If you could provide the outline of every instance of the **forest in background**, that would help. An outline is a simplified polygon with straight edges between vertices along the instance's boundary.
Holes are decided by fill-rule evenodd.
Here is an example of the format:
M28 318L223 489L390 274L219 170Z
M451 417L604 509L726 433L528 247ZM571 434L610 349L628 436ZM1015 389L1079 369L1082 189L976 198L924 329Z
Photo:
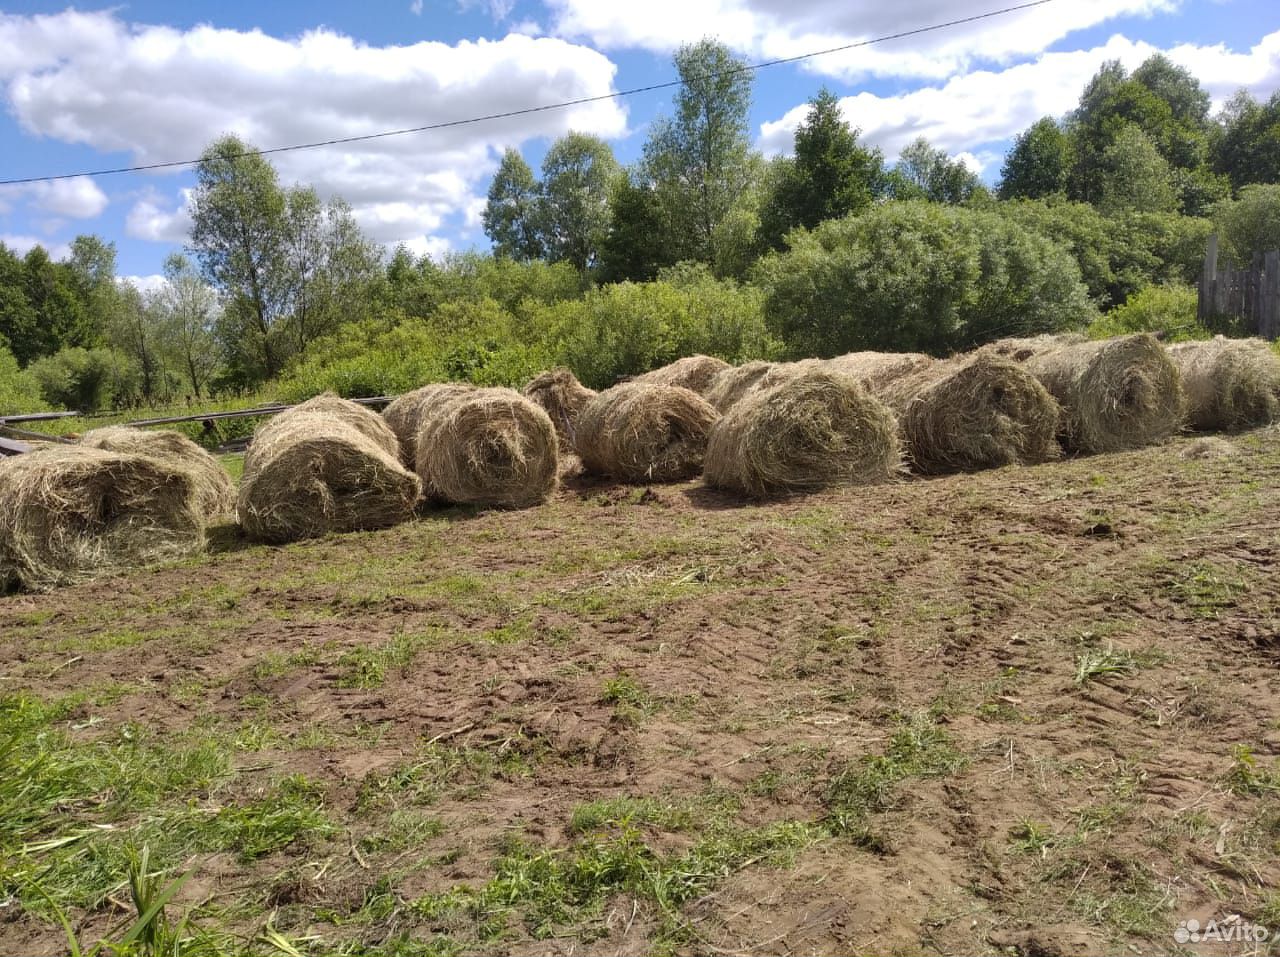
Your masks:
M832 355L859 349L947 354L1004 336L1082 329L1100 335L1153 328L1179 339L1236 331L1226 319L1208 329L1197 324L1195 283L1209 233L1218 232L1225 259L1244 264L1255 251L1280 248L1280 91L1261 102L1242 90L1213 115L1209 96L1194 76L1157 54L1129 74L1117 61L1102 66L1067 117L1044 117L1017 136L992 190L963 164L919 138L892 165L841 116L838 97L823 88L813 97L790 156L767 159L751 148L748 121L753 76L721 43L706 40L680 49L673 59L682 81L667 115L652 125L639 161L624 168L601 138L572 132L551 144L536 175L518 151L507 150L490 186L483 221L493 252L451 254L438 261L399 248L389 256L362 233L347 204L304 185L286 186L254 146L227 135L210 144L199 162L187 250L166 260L164 287L144 294L116 277L115 246L96 236L78 236L65 259L55 261L39 246L22 257L0 244L0 414L62 408L89 412L252 396L295 400L329 389L349 397L394 393L438 379L518 386L542 369L565 364L593 388L699 351L731 361Z

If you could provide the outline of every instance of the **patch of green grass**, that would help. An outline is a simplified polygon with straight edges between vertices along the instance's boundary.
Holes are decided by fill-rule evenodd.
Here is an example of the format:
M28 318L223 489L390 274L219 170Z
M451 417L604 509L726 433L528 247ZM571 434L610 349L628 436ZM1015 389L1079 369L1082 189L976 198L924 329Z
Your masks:
M533 635L532 617L526 614L500 626L490 629L483 634L482 639L490 644L505 645L520 643L529 640Z
M573 811L569 826L570 833L583 834L606 829L649 828L665 831L685 831L726 821L740 810L740 802L728 791L715 790L695 797L676 799L623 796L601 799L579 805Z
M1077 656L1074 681L1079 686L1091 681L1102 681L1113 677L1130 675L1138 670L1138 662L1133 653L1109 644L1101 648L1089 648Z
M357 800L357 807L370 808L381 806L431 805L447 794L462 797L480 794L493 779L514 780L527 777L539 755L538 745L524 740L513 740L495 749L451 746L441 743L430 743L423 746L413 760L385 774L367 776L361 787Z
M1174 599L1187 607L1197 618L1217 619L1222 611L1235 607L1237 599L1246 590L1247 585L1235 572L1209 562L1199 562L1183 570L1166 584Z
M949 736L928 713L918 713L902 721L891 737L883 755L867 756L847 766L832 779L826 791L827 823L833 833L848 835L859 841L868 841L874 845L868 826L870 816L895 807L900 784L911 778L940 776L953 773L964 766L966 759L952 744Z
M1225 782L1232 792L1241 795L1257 795L1280 792L1280 759L1275 760L1270 768L1261 763L1251 747L1238 743L1231 750L1232 764L1225 777Z
M652 693L629 675L620 674L605 681L602 692L601 699L604 703L613 705L615 717L623 723L631 725L638 724L641 720L657 711L659 707L659 703Z
M1100 868L1095 861L1093 870L1101 879L1087 882L1071 896L1070 903L1079 914L1093 923L1106 925L1129 938L1140 936L1154 937L1162 932L1168 933L1166 917L1174 902L1170 894L1155 881L1147 867L1141 863L1109 857Z
M441 636L436 632L401 633L379 646L356 646L343 653L338 660L339 675L337 681L337 687L370 689L382 685L390 672L407 668L424 648L439 641Z
M1011 847L1020 853L1033 854L1044 857L1055 842L1052 828L1048 825L1024 818L1008 830L1011 841Z

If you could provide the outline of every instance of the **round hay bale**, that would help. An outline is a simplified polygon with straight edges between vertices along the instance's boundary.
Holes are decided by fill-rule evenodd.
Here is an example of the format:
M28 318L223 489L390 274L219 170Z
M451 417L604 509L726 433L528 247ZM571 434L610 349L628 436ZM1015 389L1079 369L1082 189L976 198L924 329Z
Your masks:
M1022 351L1028 353L1022 363L1060 404L1058 433L1064 447L1075 452L1098 453L1138 448L1167 440L1181 425L1184 401L1177 368L1159 342L1151 334L1142 333L1105 340L1075 342L1068 338L1022 340ZM1006 353L1016 358L1016 351Z
M603 391L589 401L579 417L575 447L586 471L615 477L625 482L640 483L677 481L689 478L701 471L709 432L720 416L716 409L690 389L630 381Z
M548 414L559 437L562 450L568 451L572 449L577 419L583 407L597 392L582 385L569 369L560 367L542 373L530 380L523 389L522 394L539 406Z
M755 360L736 367L730 367L719 372L712 381L705 394L706 400L721 414L725 413L744 397L754 391L768 389L788 379L799 371L797 364L768 362Z
M919 365L918 371L893 379L872 391L896 413L913 470L927 475L1044 462L1058 455L1056 432L1059 414L1058 403L1031 373L1012 360L988 353Z
M718 374L732 367L725 360L705 355L699 354L679 359L667 365L638 376L633 381L687 388L705 397L713 381Z
M837 356L824 361L825 365L832 370L852 377L873 391L896 379L919 371L933 364L936 360L929 356L918 353L889 353L862 351Z
M515 508L525 508L547 501L558 483L558 440L550 418L542 408L510 388L481 388L458 395L435 408L426 418L417 437L417 470L428 496L450 503Z
M998 340L983 347L983 351L1006 357L1018 362L1023 362L1032 357L1043 353L1060 349L1065 346L1083 343L1089 341L1082 333L1061 333L1059 334L1045 334L1029 337L1014 337Z
M382 417L398 441L398 454L403 465L410 470L416 468L417 454L417 436L424 422L434 409L450 399L474 390L475 386L465 383L433 383L400 395L383 410Z
M236 500L235 486L226 470L216 458L182 434L171 430L154 431L120 426L113 426L88 431L81 439L81 445L110 451L143 455L179 470L186 470L192 473L202 514L209 520L234 515Z
M0 460L0 570L29 589L40 590L87 581L104 574L196 554L204 548L205 516L201 508L195 479L190 469L173 467L153 457L80 446L55 445Z
M808 369L769 389L755 391L740 401L713 427L705 459L704 480L711 485L758 497L844 485L858 485L885 481L900 469L901 457L896 420L888 408L851 377L825 369Z
M342 398L327 391L285 411L300 414L317 414L330 417L356 429L393 456L399 455L399 447L394 433L390 431L380 415L359 404ZM269 434L272 423L279 420L282 414L264 424L255 434L254 441L265 432Z
M1209 341L1186 342L1169 346L1168 352L1179 372L1187 402L1187 423L1192 430L1235 432L1270 424L1280 418L1280 362L1265 341L1257 339L1232 340L1219 337Z
M395 437L379 417L350 402L353 409L371 418L373 426L350 411L338 416L330 402L321 407L299 407L281 413L258 429L246 455L237 508L240 523L250 538L275 544L336 532L387 527L410 517L421 490L420 479L400 465ZM380 434L383 442L370 437L369 433ZM364 422L365 431L353 423Z

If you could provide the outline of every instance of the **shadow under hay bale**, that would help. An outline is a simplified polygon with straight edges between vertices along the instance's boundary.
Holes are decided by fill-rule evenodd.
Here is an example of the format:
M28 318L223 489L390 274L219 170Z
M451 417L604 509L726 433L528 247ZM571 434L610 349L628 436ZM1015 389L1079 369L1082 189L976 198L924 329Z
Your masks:
M1219 337L1209 341L1187 342L1169 346L1168 353L1179 371L1187 401L1187 424L1192 430L1236 432L1273 423L1280 417L1280 362L1265 341L1257 339L1233 340Z
M887 480L902 467L897 424L891 411L853 378L825 369L808 369L771 388L755 391L738 402L712 429L705 460L704 480L710 485L758 498L841 485L868 484Z
M391 430L398 442L398 456L405 467L411 470L417 466L417 436L425 420L432 410L450 399L474 390L475 386L465 383L433 383L403 394L391 402L381 413L383 420Z
M687 388L705 397L713 381L720 373L732 368L729 363L714 357L699 354L679 359L667 365L638 376L632 381Z
M81 439L81 445L109 451L142 455L174 468L191 472L195 483L199 507L207 522L235 514L236 490L230 476L220 462L204 449L180 433L170 430L148 430L119 426L113 426L88 431Z
M45 447L0 461L0 574L34 591L84 582L104 574L189 556L203 550L205 521L193 472L175 467L151 457L86 447L58 445Z
M416 441L417 469L428 497L453 504L524 508L545 502L558 486L558 440L550 418L542 408L513 390L504 388L483 388L460 394L429 411Z
M328 395L325 402L310 401L276 416L259 428L246 454L238 501L238 518L248 537L262 542L281 543L338 532L389 527L411 516L422 487L418 477L399 464L397 439L380 417L358 405Z
M925 475L1042 463L1056 457L1059 451L1056 439L1059 404L1030 372L1011 360L996 355L977 355L916 365L917 371L894 378L871 390L896 413L912 469Z
M1070 337L1042 337L996 342L983 351L1016 359L1039 380L1061 406L1057 435L1065 448L1074 452L1097 453L1135 449L1165 441L1181 427L1184 401L1178 370L1160 343L1150 334L1142 333L1104 340L1084 341Z
M755 360L736 367L730 367L719 372L712 381L705 394L706 400L722 415L753 391L771 388L792 377L799 372L799 363L778 363Z
M598 393L581 384L569 369L561 367L541 373L528 382L522 391L523 395L540 407L548 414L557 433L563 451L572 451L578 417L588 401Z
M631 381L601 392L586 405L579 418L575 447L585 469L594 474L609 475L626 482L634 483L678 481L692 477L701 471L709 433L719 416L716 409L690 389Z

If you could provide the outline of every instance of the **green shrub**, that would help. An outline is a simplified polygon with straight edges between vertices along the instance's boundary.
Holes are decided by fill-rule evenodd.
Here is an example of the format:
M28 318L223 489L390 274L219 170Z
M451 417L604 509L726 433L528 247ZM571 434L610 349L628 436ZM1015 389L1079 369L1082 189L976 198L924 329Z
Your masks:
M1280 249L1280 184L1258 184L1243 187L1237 200L1220 203L1214 211L1213 222L1221 237L1223 258L1240 266L1248 265L1254 253Z
M48 408L48 404L44 401L38 384L30 374L20 369L17 361L8 347L0 343L0 415L28 413L42 411Z
M113 349L71 347L31 363L27 371L36 382L45 401L50 404L72 410L94 412L110 407L120 407L132 403L138 396L139 374L134 364L123 354Z
M1137 332L1162 332L1170 342L1211 338L1212 332L1197 321L1197 289L1182 283L1148 286L1130 297L1126 303L1113 309L1090 325L1089 334L1092 338L1103 338Z
M770 331L782 339L790 357L828 356L856 350L919 351L942 355L1002 336L1054 332L1084 326L1096 315L1073 258L1060 246L996 213L913 201L886 203L859 215L826 222L811 231L795 231L789 237L790 250L763 258L754 276L766 292L765 311Z
M774 350L765 329L759 292L729 280L716 280L702 267L679 267L656 281L641 283L624 282L591 291L582 300L561 303L541 312L541 327L556 339L558 360L572 368L585 384L598 389L612 385L620 376L641 373L684 356L703 352L735 363L769 354Z
M326 390L349 398L394 394L445 378L438 335L418 320L410 320L389 329L375 327L372 323L347 324L332 336L313 344L305 357L295 363L279 383L279 395L286 402L302 401Z

